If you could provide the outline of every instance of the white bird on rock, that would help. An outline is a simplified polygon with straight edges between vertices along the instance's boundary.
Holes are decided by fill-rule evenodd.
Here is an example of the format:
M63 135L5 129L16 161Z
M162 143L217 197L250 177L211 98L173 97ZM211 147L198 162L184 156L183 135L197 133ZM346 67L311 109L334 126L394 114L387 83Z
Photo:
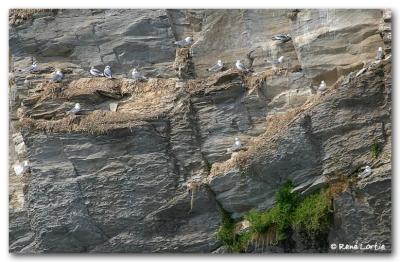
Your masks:
M284 43L289 41L291 40L291 36L288 34L277 34L279 35L274 35L272 38L272 40L276 40L281 41Z
M52 78L52 82L58 82L62 80L64 76L62 72L60 70L56 70L53 74Z
M234 145L233 143L232 147L228 148L227 151L228 153L237 152L243 149L240 139L237 136L235 139Z
M90 73L91 75L99 77L104 76L104 74L99 70L95 68L94 67L93 65L90 70Z
M236 137L235 140L233 147L235 150L232 151L238 150L242 148L242 145L240 139Z
M319 91L325 91L327 88L325 81L322 80L318 88Z
M284 56L281 56L277 59L272 61L272 64L277 65L282 64L284 59Z
M219 60L218 59L217 64L213 65L212 67L207 69L207 71L212 72L217 72L221 71L224 65L223 64L221 60Z
M141 81L142 80L147 80L147 78L142 74L144 73L139 72L135 67L132 72L132 75L133 79Z
M184 39L179 41L175 41L174 44L180 47L185 47L190 46L193 42L193 38L191 37L187 37Z
M30 167L29 165L29 161L26 160L22 163L18 163L13 166L13 167L15 174L19 176L19 175L23 175L25 172L29 171Z
M365 177L369 176L372 172L372 168L371 167L367 165L368 166L366 166L362 168L363 172L358 176L360 177Z
M38 66L36 62L33 62L30 68L31 73L32 72L36 72L38 70Z
M74 107L70 110L69 109L68 113L76 114L81 111L81 108L79 103L76 103Z
M236 63L236 67L239 71L247 73L252 72L252 70L247 68L240 60L237 60Z
M381 47L379 47L377 52L376 59L377 60L383 60L385 55L384 54L383 48Z
M111 79L113 78L112 75L111 67L107 65L104 70L104 76L107 78Z

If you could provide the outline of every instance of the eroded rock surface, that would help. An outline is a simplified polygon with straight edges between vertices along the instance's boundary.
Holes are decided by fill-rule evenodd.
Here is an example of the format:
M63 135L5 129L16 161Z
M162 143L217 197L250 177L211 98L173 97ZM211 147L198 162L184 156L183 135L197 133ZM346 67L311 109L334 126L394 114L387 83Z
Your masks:
M10 167L10 251L18 253L89 252L185 252L224 253L228 251L216 237L220 222L220 210L225 209L238 221L251 209L265 210L274 205L276 188L291 179L299 193L307 195L333 183L343 176L356 181L333 199L334 217L327 243L382 243L391 251L391 14L388 10L222 10L43 10L10 16L10 165L28 159L31 170L18 177ZM294 247L253 248L248 252L332 252L326 249L311 249L297 241ZM105 65L111 65L115 79L92 78L87 70L93 65L102 70ZM172 42L192 35L195 43L189 48L176 49ZM138 65L149 81L140 82L129 79L132 68ZM255 70L254 74L243 74L233 67L238 58ZM226 66L224 71L214 74L205 70L221 58ZM246 149L233 154L226 152L237 136ZM52 70L59 68L66 77L59 83L50 82ZM277 33L291 33L292 40L284 43L270 39ZM360 168L367 164L374 169L370 177L358 178ZM384 46L387 59L375 62L376 49ZM322 79L326 81L329 89L322 93L315 89ZM30 73L31 56L38 62L39 70ZM83 110L75 115L68 112L77 102ZM272 66L271 61L285 55L283 65ZM378 155L371 155L371 148L378 145Z

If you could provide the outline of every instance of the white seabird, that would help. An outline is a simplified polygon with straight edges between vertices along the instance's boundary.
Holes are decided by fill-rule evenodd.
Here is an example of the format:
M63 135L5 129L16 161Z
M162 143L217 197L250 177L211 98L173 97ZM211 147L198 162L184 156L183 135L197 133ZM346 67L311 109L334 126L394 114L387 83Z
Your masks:
M190 46L193 42L193 38L191 37L187 37L184 39L179 41L175 41L174 44L180 47L185 47Z
M272 38L272 40L282 41L284 43L291 40L291 36L288 34L277 34L279 35L274 35Z
M272 64L276 65L281 64L283 63L284 57L285 56L281 56L277 59L272 61Z
M76 103L74 107L70 110L67 112L70 113L75 114L81 111L81 108L79 103Z
M30 68L31 73L32 72L36 72L38 70L38 66L36 62L33 62Z
M104 76L110 79L112 79L112 74L111 67L107 65L104 70Z
M60 70L56 70L53 74L52 78L52 82L58 82L62 80L64 76L62 72Z
M219 60L218 59L217 64L213 65L212 67L207 69L207 71L212 72L217 72L221 71L224 65L223 64L221 60Z
M242 148L242 145L240 139L236 137L235 140L233 147L235 150L232 151L238 150Z
M384 54L383 48L381 47L379 47L377 51L376 60L383 60L385 55Z
M90 70L90 74L94 76L104 76L104 74L99 70L95 68L94 67L93 65Z
M235 139L234 145L233 143L232 147L228 148L227 151L228 153L237 152L243 149L240 139L237 136Z
M139 72L135 67L132 71L132 75L133 79L141 81L139 80L147 80L147 78L142 74L144 73Z
M318 88L319 91L325 91L327 88L326 84L324 80L322 80Z
M367 165L368 166L366 166L362 168L363 172L358 176L360 177L365 177L369 176L372 172L372 168L371 167Z
M236 63L236 68L240 71L247 73L252 72L252 70L247 68L240 60L237 60Z
M30 166L29 168L29 161L26 160L22 163L18 163L13 166L14 171L17 176L22 175L29 170Z

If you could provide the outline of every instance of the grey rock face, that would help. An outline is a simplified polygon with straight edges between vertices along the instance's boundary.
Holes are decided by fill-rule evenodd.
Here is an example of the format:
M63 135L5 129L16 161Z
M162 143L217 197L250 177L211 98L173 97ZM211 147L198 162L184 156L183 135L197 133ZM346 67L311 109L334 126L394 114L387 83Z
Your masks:
M190 198L185 194L177 200L173 199L178 192L179 178L174 171L173 161L167 153L169 142L150 127L134 130L122 130L106 136L89 136L77 134L63 135L36 135L28 137L31 159L35 163L32 167L32 178L27 199L27 211L32 214L30 228L36 235L34 242L20 252L83 252L87 251L108 252L167 252L196 252L208 252L212 246L212 235L205 234L203 241L195 236L196 245L184 239L194 233L201 234L201 231L215 230L218 226L218 213L215 204L204 189L196 192L192 210L190 210ZM162 243L152 232L161 234L163 238L167 232L178 234L174 243ZM155 238L154 243L146 247L146 238ZM147 194L155 187L159 189L156 195ZM125 233L132 231L130 239L126 239ZM125 239L123 243L115 244L121 237ZM205 219L212 221L204 226ZM132 246L128 249L127 244L132 242ZM169 244L174 247L165 249ZM185 227L191 228L187 233Z
M255 153L243 156L246 165L242 167L236 165L209 178L210 187L216 194L216 198L226 210L232 213L234 217L240 218L247 211L254 208L262 210L270 208L274 202L274 195L277 189L284 181L291 180L298 186L295 190L308 194L333 182L340 175L355 176L362 166L370 164L376 168L371 176L357 181L351 192L345 192L334 201L335 224L331 232L330 242L335 243L353 244L357 242L365 245L378 243L386 245L386 252L391 250L390 218L391 214L391 169L388 150L391 146L391 133L387 128L391 121L390 104L385 94L391 89L390 63L381 63L368 70L366 74L356 79L352 79L326 94L312 106L302 112L281 132L262 142ZM371 156L371 149L374 143L385 149L377 159Z
M60 10L39 12L24 20L10 20L10 89L13 95L10 104L10 138L10 164L29 159L31 170L19 178L10 172L9 250L15 253L104 252L228 253L216 237L220 222L220 207L230 212L236 220L253 208L264 210L272 206L277 188L289 179L293 181L298 192L307 195L336 181L338 176L355 177L361 166L370 165L374 170L371 176L361 179L334 200L334 221L327 241L332 243L362 241L384 243L391 251L391 185L391 59L373 63L377 46L384 46L389 55L390 13L379 10L303 10L288 18L289 10ZM297 241L297 246L292 249L279 247L253 248L251 252L322 252L302 245ZM111 65L115 79L91 78L88 70L92 65L102 70L105 65ZM132 68L137 66L149 78L147 82L136 82L129 78ZM194 42L190 48L175 49L172 42L192 35ZM255 73L246 75L233 68L237 58L254 69ZM226 71L211 74L204 69L214 64L220 58L227 67ZM246 150L230 155L227 150L238 136ZM48 83L55 68L61 69L65 77L60 83ZM270 38L280 33L291 33L292 39L284 44ZM82 114L74 116L65 114L76 102L81 104ZM328 87L327 92L315 94L314 87L324 79ZM285 55L285 63L274 68L269 61ZM39 69L30 73L31 56L37 60ZM371 147L377 144L381 150L376 158L371 156ZM111 111L110 103L117 103L119 107ZM292 114L290 121L278 120ZM362 67L366 69L356 76Z
M76 63L87 69L91 66L102 66L109 65L113 68L114 74L128 76L133 66L140 65L146 75L162 75L172 76L172 71L168 69L168 63L170 67L175 56L175 50L171 43L175 40L171 28L166 11L160 10L83 10L59 10L57 15L51 15L34 19L32 22L10 28L10 42L13 52L20 57L32 55L40 62L52 62L67 61Z

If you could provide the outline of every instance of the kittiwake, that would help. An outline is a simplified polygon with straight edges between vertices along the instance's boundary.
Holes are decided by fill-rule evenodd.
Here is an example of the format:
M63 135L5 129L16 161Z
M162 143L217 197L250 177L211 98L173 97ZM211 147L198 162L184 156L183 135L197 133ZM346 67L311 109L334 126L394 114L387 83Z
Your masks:
M29 162L30 161L26 160L22 163L18 163L13 166L13 167L15 174L19 176L24 174L25 172L29 171L30 167Z
M218 72L222 70L224 65L223 64L221 60L219 60L218 59L217 64L213 65L212 67L207 69L207 71L212 72Z
M368 166L366 166L362 168L363 172L358 176L360 177L365 177L369 176L372 172L372 168L371 167L367 165Z
M38 66L36 62L33 62L30 68L30 72L34 72L38 71Z
M110 79L114 78L112 76L112 74L111 67L107 65L104 70L104 76Z
M247 68L240 60L237 60L236 63L236 68L240 71L247 73L252 72L252 70Z
M379 47L377 51L376 60L383 60L385 55L382 47Z
M272 64L277 65L282 64L284 59L284 56L281 56L277 59L272 61Z
M291 36L288 34L277 34L279 35L274 35L272 38L272 40L282 41L283 43L287 42L291 40Z
M139 72L135 67L132 71L132 75L133 79L141 81L142 80L147 80L147 78L142 74L144 73Z
M76 103L74 107L70 110L67 112L70 113L75 114L81 111L81 108L79 103Z
M322 80L318 88L319 91L325 91L327 88L325 81Z
M180 47L185 47L190 46L193 42L193 38L191 37L187 37L184 39L179 41L175 41L174 44Z
M93 65L90 70L90 74L94 76L104 76L104 74L99 70L95 68L94 67Z
M236 136L234 144L229 148L227 149L228 153L237 152L243 149L240 139L237 137Z
M52 82L58 82L62 80L64 76L62 72L60 70L56 70L53 74L52 78Z

